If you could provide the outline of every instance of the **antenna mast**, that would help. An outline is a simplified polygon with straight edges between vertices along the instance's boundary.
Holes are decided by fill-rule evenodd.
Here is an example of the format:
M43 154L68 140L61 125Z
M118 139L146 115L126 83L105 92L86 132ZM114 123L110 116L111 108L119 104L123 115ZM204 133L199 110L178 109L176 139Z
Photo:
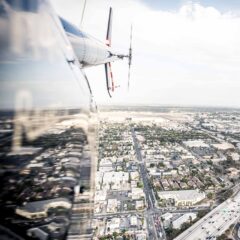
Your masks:
M86 4L87 0L84 0L84 4L81 17L80 28L82 29L83 20L86 7Z

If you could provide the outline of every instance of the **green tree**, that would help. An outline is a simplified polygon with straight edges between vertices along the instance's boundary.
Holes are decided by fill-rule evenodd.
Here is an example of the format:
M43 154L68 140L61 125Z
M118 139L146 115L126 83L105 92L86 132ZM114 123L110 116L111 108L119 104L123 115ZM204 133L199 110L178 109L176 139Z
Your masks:
M156 166L154 165L156 164L152 163L150 164L150 168L152 168Z
M118 233L117 232L113 232L113 236L115 240L116 239L118 235Z
M213 199L213 193L211 192L210 191L207 195L208 199Z

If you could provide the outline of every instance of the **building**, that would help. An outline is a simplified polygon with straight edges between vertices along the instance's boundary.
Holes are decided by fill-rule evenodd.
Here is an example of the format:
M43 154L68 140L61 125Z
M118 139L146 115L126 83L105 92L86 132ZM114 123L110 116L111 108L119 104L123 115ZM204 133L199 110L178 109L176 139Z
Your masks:
M195 220L197 216L195 213L185 213L187 214L183 214L183 215L172 222L172 227L175 229L180 229L183 223L189 222Z
M239 161L240 159L240 157L238 153L236 152L234 152L230 154L231 159L234 161Z
M173 200L176 207L177 206L190 206L195 204L199 202L204 199L205 199L206 195L204 192L200 192L199 190L182 190L178 191L162 191L158 192L158 195L160 199L167 200Z
M137 216L131 216L130 219L130 226L132 227L136 227L138 225L138 221Z
M223 151L232 150L234 149L234 147L231 143L226 142L215 144L213 144L211 145L219 151Z
M102 159L99 163L99 171L102 172L109 172L113 170L112 162L108 159Z
M45 218L48 216L48 212L50 208L57 208L62 207L60 208L70 209L72 205L71 203L68 199L64 198L57 198L55 199L47 200L31 202L27 203L23 206L19 207L16 208L16 214L29 219Z
M163 221L163 224L164 228L168 228L170 226L173 216L173 214L168 212L164 214L161 216L161 217Z
M164 214L160 217L165 221L167 221L172 219L173 218L173 214L168 212Z
M131 181L132 180L139 180L140 176L139 177L139 172L135 171L134 172L130 172Z
M96 191L95 194L95 198L94 196L95 202L104 201L106 200L107 196L107 191L103 190L99 191Z
M136 240L146 240L147 239L147 235L145 231L137 231L139 232L135 232L135 234Z
M136 209L139 210L140 210L144 208L144 201L143 200L140 200L136 201Z
M134 200L142 198L144 198L145 195L143 189L141 188L132 188L131 192L129 193L129 197L130 197Z
M114 172L105 172L102 178L102 189L109 190L109 189L114 190L125 189L125 190L129 188L129 184L128 182L129 178L129 174L128 172L124 172L120 171L121 172L116 172L112 171Z
M113 213L117 212L118 200L116 199L108 199L107 202L107 212L109 213Z
M120 218L113 218L109 220L108 220L106 224L106 227L105 234L112 234L114 232L120 232L120 222L121 222Z
M209 145L207 144L202 140L187 140L189 141L185 141L183 142L185 146L189 147L190 148L209 148Z

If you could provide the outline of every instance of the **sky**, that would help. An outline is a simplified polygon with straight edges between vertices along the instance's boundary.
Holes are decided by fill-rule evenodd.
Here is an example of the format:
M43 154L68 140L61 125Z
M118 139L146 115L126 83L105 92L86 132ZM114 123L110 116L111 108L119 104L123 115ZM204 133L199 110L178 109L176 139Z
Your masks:
M130 28L133 23L133 56L130 85L130 90L127 89L127 83L128 65L126 60L113 62L112 66L114 80L119 87L115 91L111 100L106 92L104 66L99 66L86 69L86 73L90 81L97 104L146 105L208 106L240 107L240 99L239 95L240 85L240 0L198 0L194 1L180 0L99 0L87 0L85 12L81 29L98 39L104 42L106 33L108 13L109 6L113 6L113 19L112 46L119 52L128 53ZM80 26L81 15L83 7L83 1L75 0L51 0L53 6L56 11L75 25Z

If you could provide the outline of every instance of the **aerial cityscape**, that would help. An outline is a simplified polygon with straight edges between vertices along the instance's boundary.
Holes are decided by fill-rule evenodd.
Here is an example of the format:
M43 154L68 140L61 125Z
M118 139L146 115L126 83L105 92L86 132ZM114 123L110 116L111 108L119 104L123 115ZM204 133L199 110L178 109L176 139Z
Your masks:
M0 240L240 240L240 100L239 96L240 78L240 1L190 0L153 1L145 0L0 0Z
M191 109L171 108L149 108L148 112L137 108L127 111L119 109L104 111L100 114L99 139L99 154L96 178L96 185L94 215L94 226L96 239L122 239L233 239L238 233L240 210L239 175L240 170L239 152L240 148L239 135L239 110L231 111Z
M6 227L25 239L83 239L88 237L94 239L199 239L239 239L240 195L239 180L240 164L240 117L238 109L213 109L166 107L127 107L104 107L99 113L98 138L98 156L94 163L90 158L90 146L82 129L78 114L74 114L76 120L66 120L52 128L36 141L15 154L11 153L8 144L12 132L12 122L7 115L1 121L2 146L7 154L1 162L1 192L0 196L1 228ZM91 170L97 171L93 175L91 180Z

